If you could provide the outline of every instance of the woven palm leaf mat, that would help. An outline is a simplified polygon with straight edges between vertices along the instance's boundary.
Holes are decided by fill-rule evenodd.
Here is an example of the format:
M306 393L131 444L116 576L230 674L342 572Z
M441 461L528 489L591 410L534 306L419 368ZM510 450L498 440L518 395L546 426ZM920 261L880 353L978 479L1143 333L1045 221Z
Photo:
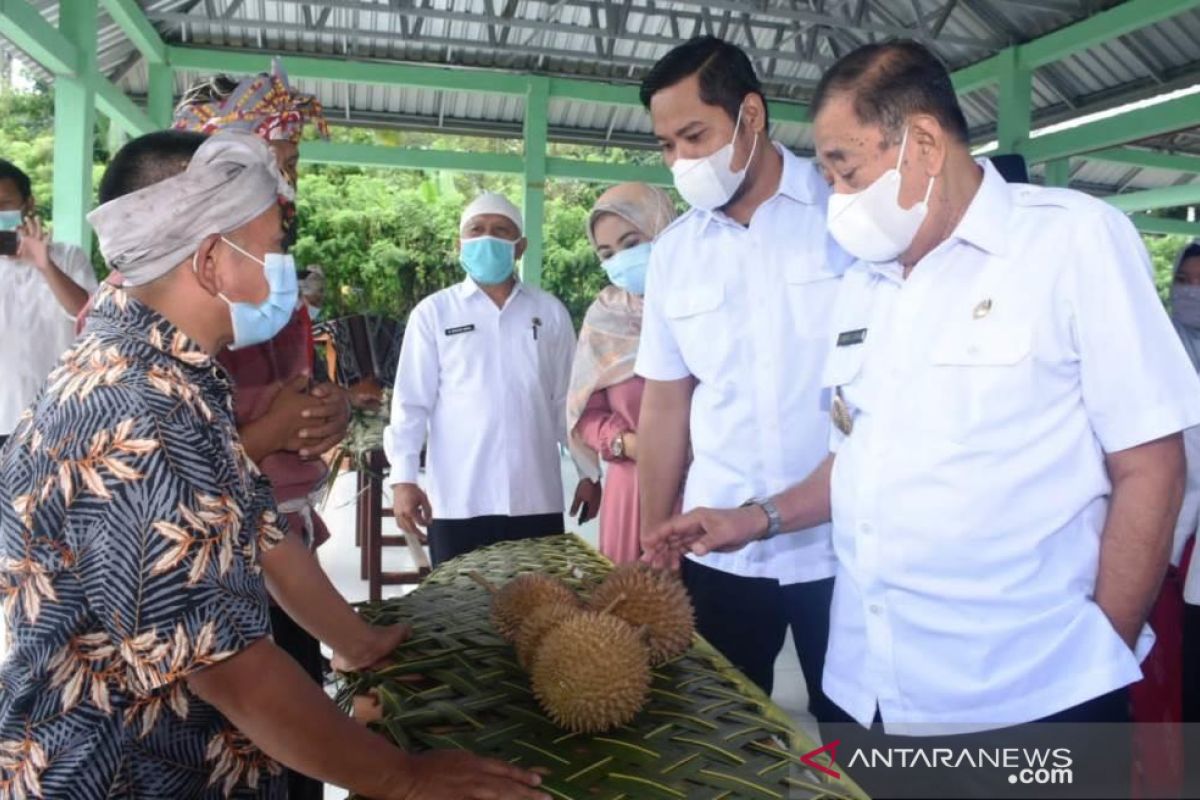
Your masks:
M575 535L500 543L445 563L408 596L360 607L364 617L379 624L404 621L414 626L414 636L397 654L403 661L379 673L345 676L338 700L348 708L354 695L374 691L382 705L383 719L372 725L404 749L459 748L526 766L550 769L541 789L561 800L639 800L657 798L712 800L731 798L866 798L844 774L839 781L806 767L798 757L817 746L773 703L699 636L685 655L654 670L650 702L630 725L602 735L574 735L557 728L541 713L513 650L491 627L489 592L468 577L474 570L498 587L520 572L537 571L556 576L584 592L612 568L610 563Z

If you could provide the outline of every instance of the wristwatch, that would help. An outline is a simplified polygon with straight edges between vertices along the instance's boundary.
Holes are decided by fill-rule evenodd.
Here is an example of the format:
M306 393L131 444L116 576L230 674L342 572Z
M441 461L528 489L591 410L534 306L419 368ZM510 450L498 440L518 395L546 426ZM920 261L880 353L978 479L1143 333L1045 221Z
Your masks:
M612 442L610 448L612 456L616 459L622 459L625 453L624 440L624 432L623 432L615 437Z
M743 504L743 507L754 506L760 507L764 512L768 519L768 526L766 532L757 540L761 541L773 538L781 533L782 523L782 518L776 505L770 497L762 499L752 499Z

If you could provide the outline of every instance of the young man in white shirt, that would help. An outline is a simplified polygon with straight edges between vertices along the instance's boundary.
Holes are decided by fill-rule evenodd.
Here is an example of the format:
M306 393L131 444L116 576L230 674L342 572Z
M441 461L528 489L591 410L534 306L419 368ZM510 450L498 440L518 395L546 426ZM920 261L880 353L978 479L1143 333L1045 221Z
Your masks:
M1129 220L1109 205L1074 191L1005 183L988 161L975 162L948 72L932 53L913 41L863 47L842 59L823 77L812 102L816 151L833 186L828 219L833 236L860 259L845 275L834 313L834 339L824 381L833 390L831 455L803 482L774 498L787 530L832 520L838 569L823 686L847 725L825 737L842 743L837 759L872 796L976 797L1036 796L1014 770L975 767L874 770L854 756L872 749L950 747L954 753L996 745L1064 747L1073 763L1072 796L1120 796L1129 783L1129 726L1092 724L1129 722L1128 685L1141 679L1139 664L1154 640L1144 623L1167 565L1184 480L1181 431L1200 422L1200 384L1157 298L1145 249ZM649 537L652 547L733 550L769 529L762 508L696 511L663 526ZM1072 726L1025 725L1045 721L1080 723Z
M565 400L575 346L574 326L564 305L550 294L517 281L514 269L526 246L520 212L504 196L486 192L465 208L460 221L460 262L468 276L462 283L435 293L418 304L408 318L393 395L391 421L385 435L385 450L392 468L395 516L400 527L412 535L427 526L431 559L435 566L453 557L502 541L564 533L563 500L559 445L566 445ZM571 512L585 522L597 513L600 496L600 484L581 478ZM420 452L427 441L428 494L418 484Z
M29 177L11 162L0 159L0 238L5 249L0 255L0 273L4 287L0 292L0 387L0 446L15 428L22 412L33 400L42 383L74 339L73 320L97 285L89 256L78 247L49 241L49 235L35 215L36 205Z
M741 49L711 36L683 43L659 61L644 80L641 93L678 191L693 208L659 236L651 256L637 372L646 379L638 457L643 534L671 516L682 489L684 509L710 505L734 505L775 494L808 474L827 455L828 419L820 377L828 346L829 317L846 257L829 241L823 216L828 188L814 166L768 138L768 109L752 65ZM835 563L826 524L801 536L781 536L732 554L713 554L683 562L683 577L695 605L699 631L768 694L773 688L775 662L790 626L807 684L810 711L820 720L829 714L820 686Z

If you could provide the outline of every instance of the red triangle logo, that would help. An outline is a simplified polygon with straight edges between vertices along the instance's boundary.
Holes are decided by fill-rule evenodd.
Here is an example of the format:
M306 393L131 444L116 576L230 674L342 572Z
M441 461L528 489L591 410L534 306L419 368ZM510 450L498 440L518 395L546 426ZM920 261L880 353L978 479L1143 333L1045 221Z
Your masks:
M840 743L840 739L831 742L800 756L800 760L807 766L832 777L836 779L840 779L841 775L836 771L821 764L816 763L813 759L820 754L828 752L831 767L836 761L836 750Z

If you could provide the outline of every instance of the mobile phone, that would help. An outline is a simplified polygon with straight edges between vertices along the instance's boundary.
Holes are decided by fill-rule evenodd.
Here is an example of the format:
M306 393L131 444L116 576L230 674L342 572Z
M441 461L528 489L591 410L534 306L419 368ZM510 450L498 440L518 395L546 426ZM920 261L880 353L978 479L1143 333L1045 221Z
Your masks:
M0 256L16 256L19 245L18 234L16 231L0 231Z

